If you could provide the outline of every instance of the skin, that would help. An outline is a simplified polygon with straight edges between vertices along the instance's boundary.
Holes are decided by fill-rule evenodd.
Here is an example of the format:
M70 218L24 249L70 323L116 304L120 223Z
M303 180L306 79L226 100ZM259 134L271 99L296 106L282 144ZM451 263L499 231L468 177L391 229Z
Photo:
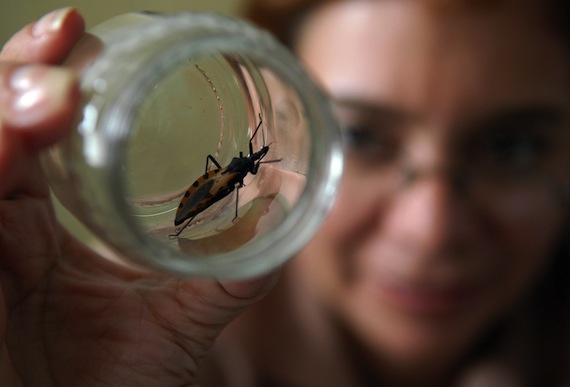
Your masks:
M117 267L97 256L67 234L55 220L47 186L38 162L38 152L62 137L71 129L70 124L78 99L77 78L71 71L56 67L68 54L73 46L84 34L83 18L71 8L54 12L21 30L5 45L0 54L0 342L0 380L7 385L76 386L80 385L185 386L193 382L202 359L223 327L246 307L261 298L277 279L277 273L242 283L207 280L181 280Z
M449 17L417 1L341 1L320 8L309 17L297 38L297 53L335 100L349 102L349 107L340 110L341 121L371 127L363 144L349 142L345 177L337 202L324 227L295 262L295 277L303 279L304 294L315 295L314 307L332 316L339 326L347 330L371 366L393 381L436 385L446 379L457 362L493 323L518 304L542 274L568 217L567 207L553 194L557 182L568 182L570 109L570 58L564 44L538 23L536 9L506 6L487 12L450 11ZM473 147L474 140L487 138L492 129L506 125L520 131L529 120L538 122L532 132L545 134L549 148L544 155L514 152L501 162L492 160L496 155ZM473 185L471 197L456 187L449 177L457 166L476 165L476 161L493 162L495 167L510 171L548 171L549 177L530 190L524 181L492 181L485 187L496 190L490 195ZM410 167L419 177L402 188L393 182L401 177L393 166L399 163Z
M538 103L553 107L563 115L562 127L568 127L568 56L554 39L524 18L506 24L505 12L489 18L439 19L414 2L359 3L355 8L336 5L318 12L303 32L297 52L334 97L349 98L375 106L387 104L403 115L401 142L414 165L426 166L421 178L388 201L378 182L382 168L375 158L360 160L357 153L348 155L346 176L336 207L315 241L287 268L283 279L269 296L228 327L218 342L223 356L230 357L230 380L247 383L250 369L294 385L355 385L362 380L352 360L358 360L392 380L403 381L402 367L426 382L442 380L454 362L495 319L522 297L546 265L548 253L565 219L557 201L543 199L526 212L514 200L487 203L484 212L469 206L438 172L458 161L457 146L481 128L475 124L504 110ZM225 326L269 291L277 275L242 283L176 279L119 268L96 256L64 232L54 218L45 181L38 164L37 153L67 133L77 99L77 80L68 70L54 70L84 33L81 15L68 9L45 19L54 28L47 30L34 23L15 35L0 53L0 183L0 379L10 385L186 385L194 382L203 357ZM405 300L385 294L385 277L407 290ZM22 79L14 83L14 73L32 63L38 65ZM454 46L466 52L458 57L446 54ZM368 32L372 34L375 50L364 44ZM362 15L357 24L348 19L352 11ZM37 91L25 97L27 85L35 85ZM565 165L553 155L547 165ZM232 339L243 347L223 347ZM462 285L469 284L469 296L463 296ZM482 35L478 27L483 26L492 39ZM552 176L565 175L554 166ZM510 55L499 55L506 46ZM498 216L508 209L509 218ZM567 148L555 154L569 154ZM331 38L331 25L337 37Z
M305 20L296 37L295 52L339 106L339 118L347 128L346 170L337 202L319 233L285 270L282 279L269 296L232 323L219 339L204 385L226 385L237 379L247 385L315 386L343 385L439 386L454 382L462 362L500 320L517 311L550 264L553 247L566 237L563 226L568 223L568 207L559 193L562 186L568 187L570 143L570 57L562 41L539 24L537 9L502 7L472 12L459 9L441 13L419 1L340 1L318 7Z

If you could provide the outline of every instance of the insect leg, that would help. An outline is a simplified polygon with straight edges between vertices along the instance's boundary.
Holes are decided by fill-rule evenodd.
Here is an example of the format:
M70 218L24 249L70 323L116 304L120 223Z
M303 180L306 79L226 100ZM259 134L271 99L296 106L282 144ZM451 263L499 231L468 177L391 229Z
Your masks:
M215 159L212 155L208 155L206 158L206 161L205 174L207 174L209 169L208 167L209 165L209 161L213 162L216 166L219 169L223 168L221 166Z
M262 124L263 120L262 122L261 112L259 115L259 119L260 121L251 137L250 141L249 142L249 153L251 156L254 152L253 151L252 139L253 140Z
M236 201L235 208L235 215L233 219L232 218L232 222L236 222L235 221L238 217L239 198L239 191L244 185L243 181L240 181L236 189L236 198L235 203Z
M173 239L178 237L183 230L188 226L195 217L196 215L192 217L174 234L170 234L168 235L169 239Z

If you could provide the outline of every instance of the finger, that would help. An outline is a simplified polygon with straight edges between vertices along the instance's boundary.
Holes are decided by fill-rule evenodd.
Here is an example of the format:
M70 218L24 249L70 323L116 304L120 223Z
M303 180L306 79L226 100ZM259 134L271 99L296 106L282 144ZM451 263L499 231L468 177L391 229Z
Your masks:
M68 54L72 47L84 33L85 26L83 17L73 8L64 8L52 12L46 15L36 22L28 25L13 36L5 45L0 53L0 61L27 62L37 62L53 64L62 62Z
M41 65L28 65L0 64L0 196L18 189L16 181L25 177L26 173L22 166L35 153L62 138L70 128L73 117L79 101L78 83L75 75L72 71L61 68L49 67Z
M8 131L22 140L24 145L29 149L36 150L51 144L63 136L68 129L79 99L78 83L75 73L67 69L37 65L26 65L0 64L0 130L4 132Z

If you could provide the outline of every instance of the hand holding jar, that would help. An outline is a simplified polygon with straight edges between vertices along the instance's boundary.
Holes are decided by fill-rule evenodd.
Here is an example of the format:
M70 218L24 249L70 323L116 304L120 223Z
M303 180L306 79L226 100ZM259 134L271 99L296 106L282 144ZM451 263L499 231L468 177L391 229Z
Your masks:
M244 308L264 295L271 287L277 277L276 273L245 281L187 280L123 267L109 262L71 236L56 222L47 183L40 166L39 152L69 134L79 100L78 77L72 71L58 66L66 57L76 42L84 36L84 21L74 9L62 9L47 15L38 22L24 28L7 43L0 56L0 282L0 337L4 350L0 372L0 380L7 385L45 385L72 386L103 383L118 385L184 385L193 382L199 363L221 329Z

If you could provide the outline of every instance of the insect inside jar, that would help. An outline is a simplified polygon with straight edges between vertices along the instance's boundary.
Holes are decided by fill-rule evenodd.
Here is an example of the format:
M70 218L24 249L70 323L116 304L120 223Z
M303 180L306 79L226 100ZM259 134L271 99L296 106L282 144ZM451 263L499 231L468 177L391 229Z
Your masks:
M254 152L252 142L262 125L263 120L260 113L258 124L249 141L249 153L246 157L241 150L238 157L234 157L226 167L222 167L218 161L210 154L206 158L206 165L204 174L196 179L184 194L177 209L174 221L175 226L187 222L175 233L168 236L175 239L192 221L196 216L235 190L236 194L235 215L232 221L238 219L239 191L244 185L244 179L248 173L256 175L261 164L278 162L283 159L262 161L269 151L270 144L265 145L265 137L263 146L259 151ZM209 169L210 161L215 165L215 169Z

